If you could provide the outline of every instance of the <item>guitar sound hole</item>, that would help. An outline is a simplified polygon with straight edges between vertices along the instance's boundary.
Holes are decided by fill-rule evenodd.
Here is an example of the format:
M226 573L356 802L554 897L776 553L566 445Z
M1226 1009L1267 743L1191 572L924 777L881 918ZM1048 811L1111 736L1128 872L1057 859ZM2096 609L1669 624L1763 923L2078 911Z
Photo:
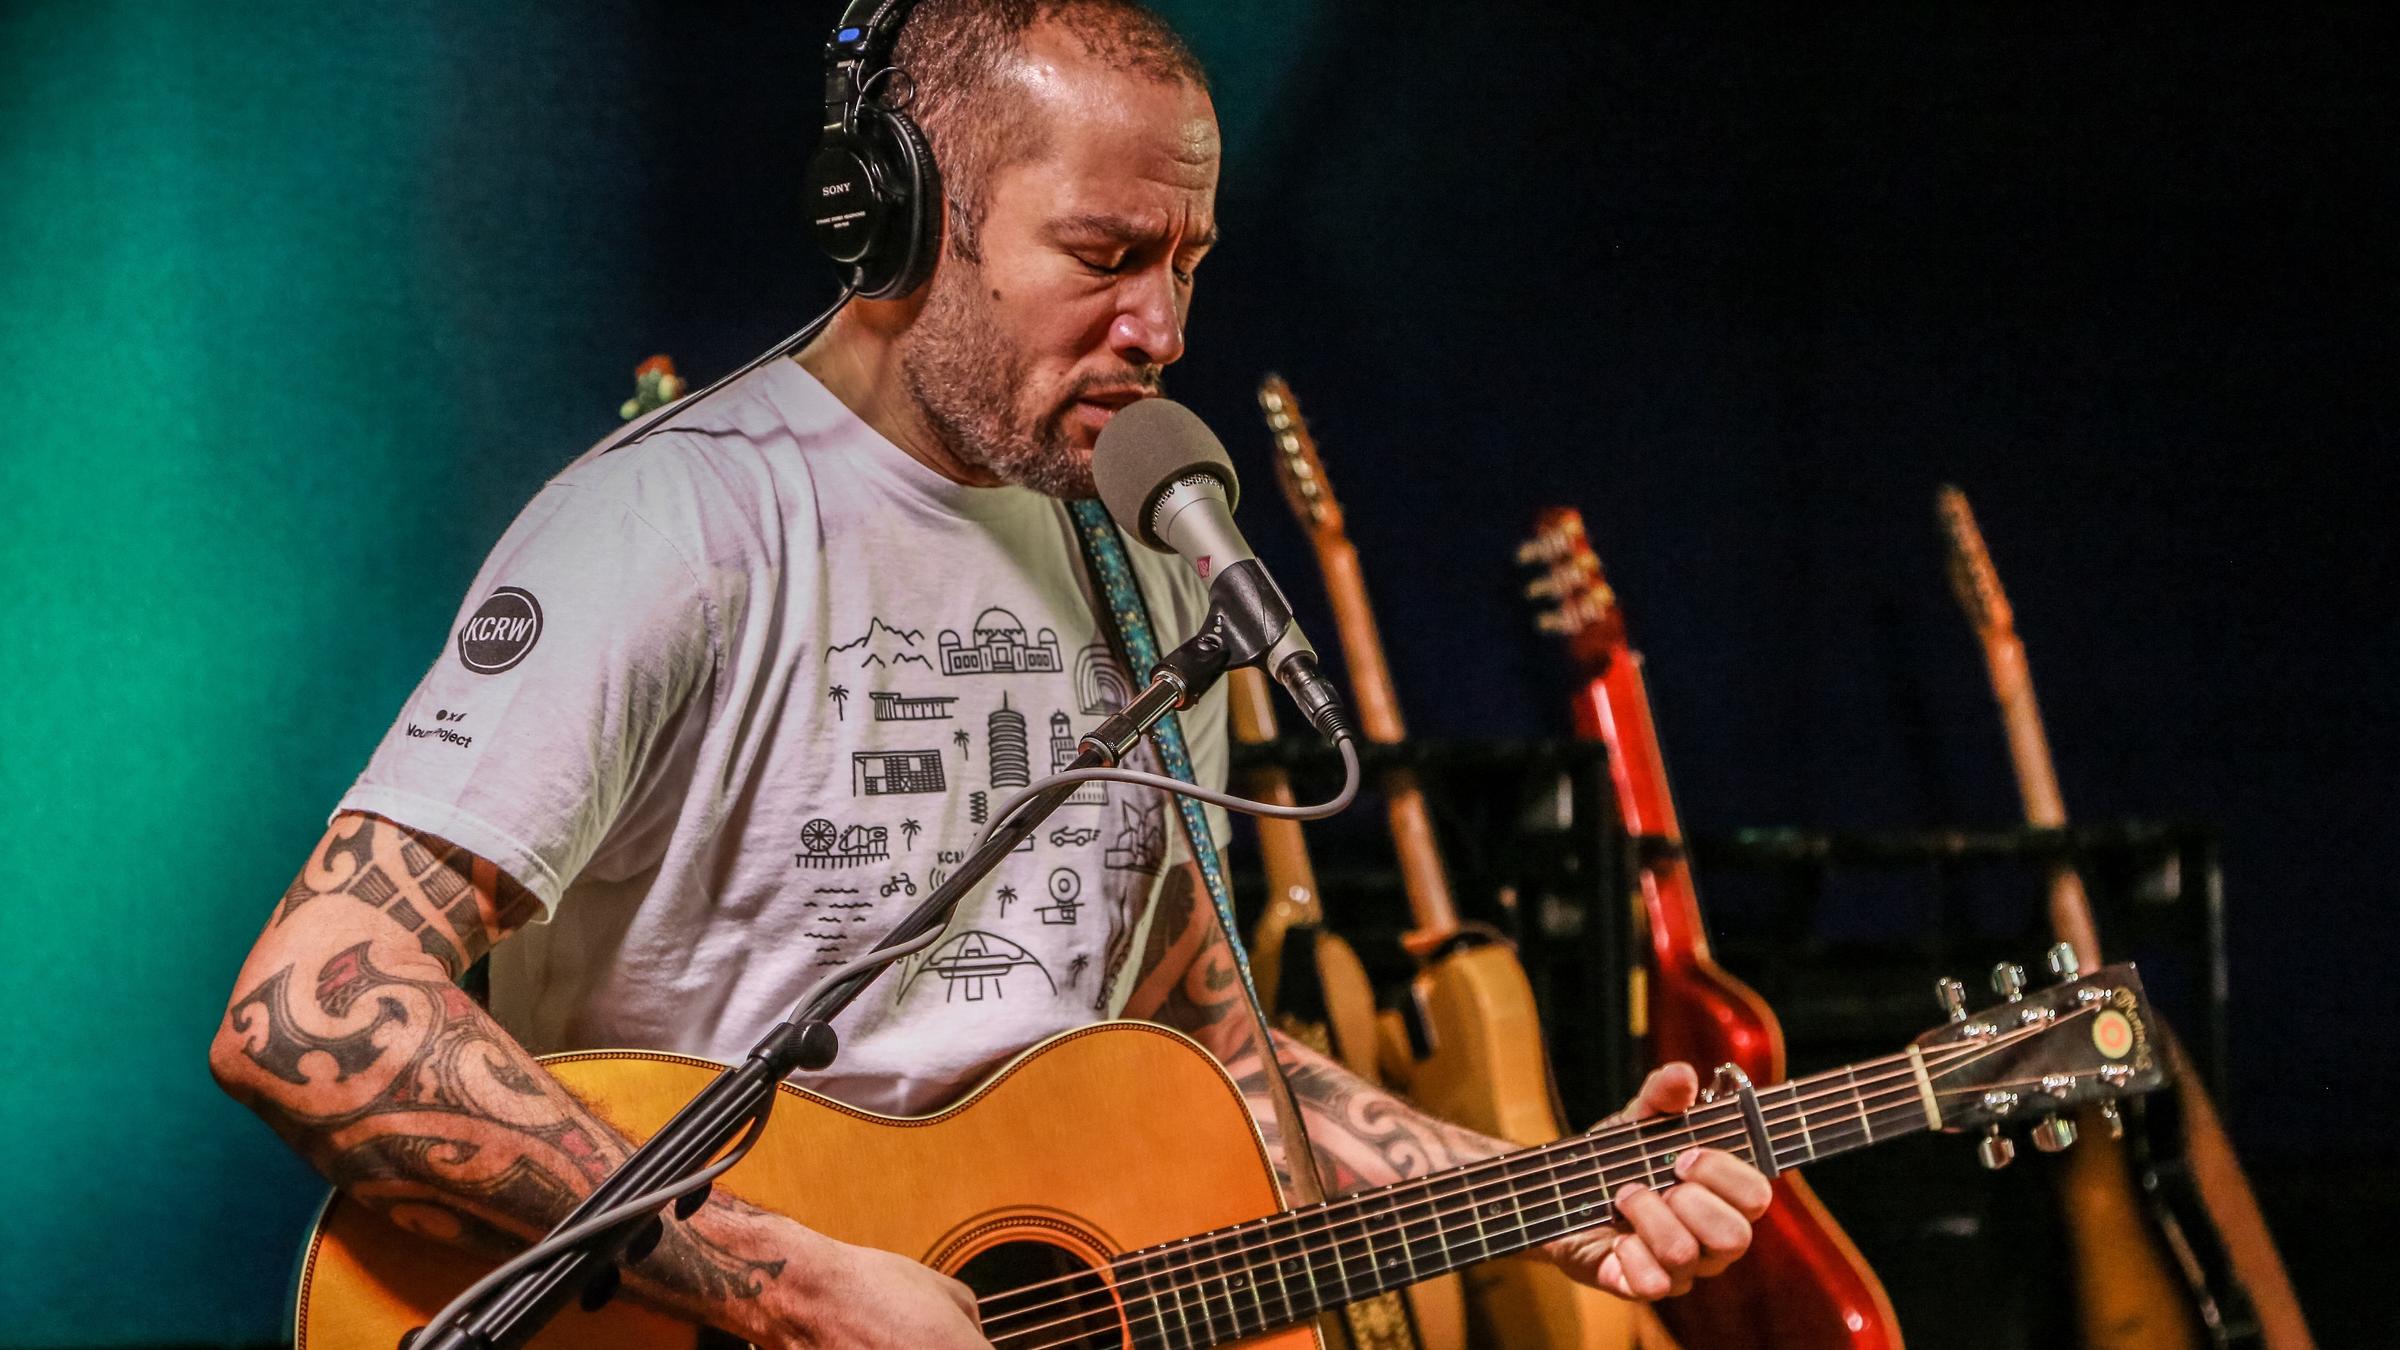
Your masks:
M1126 1343L1116 1301L1102 1278L1077 1254L1046 1241L1027 1239L1001 1243L974 1256L955 1275L983 1300L983 1330L999 1350L1053 1346L1060 1350L1120 1350Z

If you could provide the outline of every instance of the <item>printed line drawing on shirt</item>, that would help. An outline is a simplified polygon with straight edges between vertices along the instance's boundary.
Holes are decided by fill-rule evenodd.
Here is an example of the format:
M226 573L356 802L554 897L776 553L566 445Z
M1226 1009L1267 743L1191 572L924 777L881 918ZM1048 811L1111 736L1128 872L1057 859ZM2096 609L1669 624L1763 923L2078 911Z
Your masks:
M980 826L987 823L989 812L988 796L985 792L978 790L969 793L969 811L971 824Z
M1163 801L1147 805L1129 798L1120 802L1119 828L1104 856L1106 867L1154 874L1164 860L1165 837Z
M946 869L938 866L930 870L926 883L928 889L937 890L947 881L949 875Z
M1055 711L1050 718L1050 742L1052 757L1052 773L1064 772L1072 768L1080 749L1080 739L1073 733L1070 719L1064 711ZM1107 800L1105 786L1098 781L1078 784L1062 805L1104 806Z
M913 649L922 641L922 631L900 629L886 624L878 617L871 617L869 629L860 638L827 648L824 659L825 664L833 665L837 656L843 657L844 668L861 669L880 667L888 669L911 663L931 669L933 662Z
M888 898L897 893L914 897L917 893L917 886L908 873L904 872L895 874L886 880L880 891L881 895Z
M911 976L900 992L903 998L921 975L929 971L941 977L945 985L944 1001L979 1002L1003 997L1008 982L1028 967L1037 973L1055 996L1058 986L1039 959L1017 944L985 930L967 930L937 946Z
M1086 826L1082 827L1062 827L1052 830L1048 841L1055 847L1080 847L1090 844L1100 837L1101 832L1098 828Z
M921 832L923 827L919 821L913 818L907 818L902 821L899 827L902 834L905 848L913 848L914 839Z
M948 720L954 717L952 708L959 700L954 696L918 696L889 691L870 691L873 717L878 722Z
M1089 716L1106 716L1123 708L1131 699L1130 682L1104 642L1094 642L1079 650L1075 663L1074 680L1080 713Z
M827 696L834 706L837 714L837 721L846 721L846 704L851 692L844 686L836 683L828 689Z
M957 630L943 630L937 641L944 676L987 674L1058 673L1064 670L1056 631L1045 627L1030 641L1022 622L1010 611L995 606L980 613L972 627L972 640L962 639Z
M1062 867L1053 870L1050 876L1048 888L1053 904L1036 909L1045 926L1075 926L1081 902L1082 879L1071 869Z
M970 756L971 735L968 730L962 727L953 732L952 739L962 758L962 763L967 762Z
M1004 692L1002 705L990 714L987 720L987 771L989 784L992 789L1022 789L1030 783L1030 763L1027 750L1026 724L1023 715L1009 707Z
M1007 917L1008 907L1019 898L1017 890L1012 885L1002 885L994 892L999 904L999 916L1003 919Z
M795 854L795 865L805 869L826 870L889 860L887 827L854 825L840 830L831 819L813 818L803 825L800 838L801 851Z
M913 795L945 792L947 784L938 750L853 751L853 793L858 796Z
M957 864L963 861L965 853L961 850L945 850L937 850L937 863L947 866Z
M1088 967L1090 958L1088 953L1079 953L1070 961L1066 988L1073 989L1079 986L1081 976Z
M812 888L812 893L820 895L833 894L854 895L859 893L858 888L854 887L832 886L817 886Z

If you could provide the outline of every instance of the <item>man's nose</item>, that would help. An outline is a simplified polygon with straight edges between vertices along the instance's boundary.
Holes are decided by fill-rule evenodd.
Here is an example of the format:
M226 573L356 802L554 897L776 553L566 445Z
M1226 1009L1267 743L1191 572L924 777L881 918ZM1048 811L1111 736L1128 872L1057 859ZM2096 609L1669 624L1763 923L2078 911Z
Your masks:
M1164 267L1150 270L1127 286L1121 306L1109 329L1109 349L1128 364L1136 366L1165 366L1179 360L1184 351L1183 326L1171 275Z

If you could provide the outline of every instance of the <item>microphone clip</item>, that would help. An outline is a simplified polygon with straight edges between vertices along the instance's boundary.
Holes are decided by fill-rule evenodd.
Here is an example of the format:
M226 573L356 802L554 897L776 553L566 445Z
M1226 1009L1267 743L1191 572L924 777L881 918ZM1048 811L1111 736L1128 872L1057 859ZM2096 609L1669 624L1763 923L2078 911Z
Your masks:
M1177 707L1188 709L1230 668L1255 665L1287 688L1314 728L1330 742L1352 735L1339 694L1320 671L1314 650L1297 629L1287 604L1261 563L1252 557L1223 568L1210 587L1210 603L1197 635L1164 656L1151 677L1170 674L1184 690Z

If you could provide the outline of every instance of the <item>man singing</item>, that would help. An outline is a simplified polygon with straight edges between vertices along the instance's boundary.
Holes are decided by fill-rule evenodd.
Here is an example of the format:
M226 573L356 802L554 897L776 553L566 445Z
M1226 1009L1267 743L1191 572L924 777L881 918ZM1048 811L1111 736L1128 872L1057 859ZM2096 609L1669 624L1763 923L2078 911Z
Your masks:
M796 359L772 361L624 448L588 454L538 493L483 565L450 641L405 707L250 952L211 1050L216 1077L349 1194L415 1231L498 1253L547 1228L626 1155L628 1143L552 1080L533 1055L578 1047L649 1047L738 1060L820 974L867 949L953 865L1007 795L1051 770L1124 690L1062 500L1090 497L1097 432L1181 356L1195 270L1212 246L1220 139L1203 73L1176 34L1131 0L925 0L906 21L893 55L940 168L942 238L930 280L902 297L851 301ZM1102 1018L1148 1018L1190 1033L1242 1081L1275 1138L1232 957L1166 796L1117 783L1084 791L966 900L935 947L886 971L839 1020L841 1057L806 1086L868 1110L899 1115L937 1110L1033 1043ZM905 1257L837 1242L720 1190L628 1274L635 1297L766 1346L985 1346L965 1287ZM1666 1194L1628 1188L1621 1224L1551 1244L1569 1273L1629 1299L1664 1298L1737 1258L1770 1194L1761 1174L1722 1151L1692 1152ZM1328 1177L1368 1187L1504 1151L1500 1143L1427 1117L1303 1048L1276 1042ZM1144 551L1133 570L1169 645L1195 629L1206 604L1197 579ZM1199 778L1222 783L1226 750L1221 700L1185 715ZM1633 1109L1683 1110L1697 1085L1681 1064L1652 1075ZM489 1013L455 982L492 950Z

